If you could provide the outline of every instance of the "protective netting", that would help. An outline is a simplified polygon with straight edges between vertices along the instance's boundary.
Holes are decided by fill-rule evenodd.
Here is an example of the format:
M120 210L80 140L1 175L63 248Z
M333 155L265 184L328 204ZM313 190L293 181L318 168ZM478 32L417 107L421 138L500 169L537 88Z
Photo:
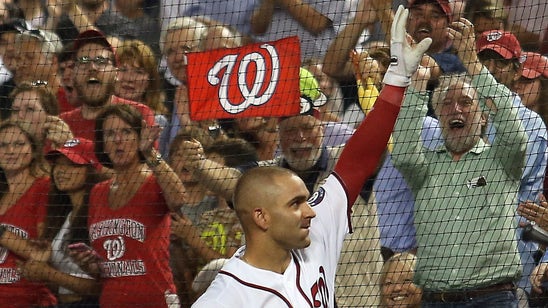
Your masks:
M548 3L541 0L396 0L244 0L133 1L125 0L13 0L0 3L0 307L190 307L207 288L222 266L242 286L218 296L208 292L207 298L227 307L244 297L244 307L314 306L363 307L418 307L423 302L466 301L516 289L521 305L528 300L530 307L548 307L548 300L539 292L548 278L548 256L543 256L548 239L548 205L543 196L548 158ZM346 203L345 184L334 190L331 175L345 146L361 123L384 111L378 100L387 105L408 84L393 132L389 121L367 132L375 137L387 126L392 132L380 161L365 155L361 163L342 167L343 178L370 165L378 166L373 176L359 185L363 187L351 211L322 218L306 215L306 197L313 206L323 198L339 205ZM408 60L411 48L395 58L390 30L399 4L410 9L406 24L409 47L428 37L433 40L412 77L387 73L399 61ZM258 176L251 190L237 180L248 171L261 166L278 166L293 171L303 182L268 181ZM499 307L506 299L495 298L482 303L487 307ZM299 259L302 249L322 252ZM300 236L312 229L310 247ZM309 194L293 198L298 187ZM249 237L249 251L237 250L245 244ZM336 236L352 229L343 241ZM327 261L333 253L337 268Z

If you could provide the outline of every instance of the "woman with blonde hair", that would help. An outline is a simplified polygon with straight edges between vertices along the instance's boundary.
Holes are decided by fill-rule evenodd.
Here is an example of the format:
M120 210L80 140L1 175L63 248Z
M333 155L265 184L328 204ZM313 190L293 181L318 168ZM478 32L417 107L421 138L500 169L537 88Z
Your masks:
M44 147L45 153L52 148L56 148L62 146L65 142L74 136L66 123L58 117L59 113L59 105L56 97L45 85L23 82L16 87L10 95L13 101L9 114L9 120L16 122L35 137L40 144Z
M113 170L114 174L113 178L95 185L90 194L89 205L88 227L90 242L95 253L89 249L83 252L71 253L81 267L94 277L99 278L102 284L100 299L100 307L132 307L136 306L169 307L179 304L169 263L170 211L177 211L186 199L186 191L181 181L153 147L154 142L159 133L158 127L146 127L140 113L133 107L124 104L108 105L96 120L95 150L98 161L104 166Z
M45 230L46 207L48 202L48 193L50 186L50 181L41 148L32 134L28 132L17 123L6 121L0 125L0 270L3 274L0 278L0 302L3 307L42 307L55 306L57 301L53 294L44 283L34 283L24 278L19 271L18 265L22 260L40 258L36 255L33 255L32 242L28 241L40 238Z
M159 121L159 117L163 117L166 122L165 115L169 112L164 104L165 98L165 94L162 85L162 81L158 72L158 63L154 54L150 46L139 40L125 40L117 48L117 56L120 64L118 68L118 76L114 94L122 98L138 102L147 105L155 112L157 124L162 125Z
M420 307L422 295L422 291L418 286L413 283L413 277L415 272L416 260L416 256L408 252L396 253L384 263L381 272L381 301L382 307L404 307L411 308Z
M139 40L123 40L117 48L117 57L119 61L118 71L115 88L115 95L119 97L141 103L151 108L155 115L155 123L165 131L161 134L159 142L160 146L160 151L165 157L168 150L166 147L169 129L165 129L168 125L169 111L165 104L166 97L161 78L158 71L158 63L154 53L150 46Z

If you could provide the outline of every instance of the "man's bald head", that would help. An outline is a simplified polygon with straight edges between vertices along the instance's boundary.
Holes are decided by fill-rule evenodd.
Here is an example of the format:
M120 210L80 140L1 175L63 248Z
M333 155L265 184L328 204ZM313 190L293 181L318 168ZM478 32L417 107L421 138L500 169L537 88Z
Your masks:
M259 167L248 170L241 176L236 185L233 197L234 208L237 213L247 212L258 204L263 204L267 206L277 194L277 187L284 184L280 179L291 177L298 177L291 171L284 168L272 166L273 167Z
M257 167L246 172L237 183L234 194L234 207L245 233L247 250L285 250L305 248L310 245L309 229L311 221L316 214L307 201L310 195L303 181L294 173L290 170L278 167Z

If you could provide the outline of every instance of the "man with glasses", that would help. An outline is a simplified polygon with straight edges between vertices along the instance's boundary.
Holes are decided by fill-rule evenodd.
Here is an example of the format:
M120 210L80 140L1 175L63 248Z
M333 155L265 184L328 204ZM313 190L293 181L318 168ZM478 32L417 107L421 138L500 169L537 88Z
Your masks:
M512 104L511 94L508 88L496 82L480 62L477 57L473 27L469 21L463 19L452 24L447 34L453 39L459 57L467 68L467 74L452 74L440 79L440 85L434 90L432 102L438 117L444 144L432 151L424 147L421 132L428 99L423 79L416 79L406 93L404 102L393 132L394 142L392 157L394 165L402 174L412 190L415 200L414 217L418 247L415 281L423 290L422 307L518 307L514 283L520 276L521 266L515 240L515 223L513 217L519 182L525 162L527 138L517 113ZM486 122L484 104L497 130L497 137L492 144L486 144L482 137L482 127Z
M528 200L539 201L539 196L542 191L547 159L548 159L547 146L547 134L546 127L538 114L528 109L522 104L521 99L517 94L512 93L513 108L516 108L528 138L525 167L522 175L518 197L520 203ZM475 43L479 59L497 81L510 89L514 89L514 83L520 78L523 64L523 60L521 47L517 39L512 33L499 30L490 30L482 33ZM531 287L528 278L536 263L534 256L538 249L538 244L521 240L521 229L518 231L518 247L523 267L523 274L517 286L530 293ZM493 141L495 133L491 125L487 132L488 140ZM523 217L518 217L519 222L523 221Z
M15 42L15 48L17 59L17 70L14 75L16 85L25 82L46 86L50 91L56 95L61 113L75 109L68 101L65 90L61 85L60 79L57 73L58 67L58 55L61 51L63 46L59 37L54 33L49 31L36 29L21 29L21 32L17 34Z
M478 38L477 43L478 55L480 60L489 70L493 74L497 81L510 88L513 86L513 82L519 79L524 59L521 55L522 50L519 42L515 36L510 32L498 30L484 31Z
M24 81L29 82L41 81L50 85L54 84L59 85L59 81L55 80L56 74L56 54L62 50L62 44L58 36L52 32L44 30L32 29L34 30L23 30L16 36L15 47L18 63L17 71L15 76L16 82L20 82Z
M169 145L176 135L181 127L192 124L190 117L187 81L187 62L186 53L203 51L204 43L208 33L208 29L207 25L191 17L180 17L170 22L166 29L161 33L160 46L167 63L167 69L165 73L165 80L164 86L166 93L166 106L172 115L169 126L162 134L160 145L160 152L167 156Z
M13 75L17 68L17 56L15 48L15 43L16 35L26 29L26 22L22 19L13 19L0 25L0 57L2 58L4 67L11 73L11 76L0 85L0 114L2 119L6 119L8 117L12 102L9 96L15 87L15 82Z
M77 38L75 42L75 57L74 86L82 105L76 109L61 114L61 118L69 125L75 137L85 138L91 140L95 140L95 119L101 113L105 106L112 104L128 104L136 108L142 115L148 126L155 126L154 114L149 107L139 103L128 100L122 99L113 95L117 71L117 62L115 50L103 34L96 30L88 30L81 33Z

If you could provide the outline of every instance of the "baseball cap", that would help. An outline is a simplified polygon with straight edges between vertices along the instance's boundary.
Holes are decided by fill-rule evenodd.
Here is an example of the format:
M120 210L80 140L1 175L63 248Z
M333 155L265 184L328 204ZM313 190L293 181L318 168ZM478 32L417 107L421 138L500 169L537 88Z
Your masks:
M300 102L300 113L295 116L310 115L320 120L321 116L319 108L327 103L327 98L320 90L318 82L312 73L306 69L301 67L299 73ZM280 122L291 117L282 117L278 119Z
M55 54L60 52L63 47L62 42L58 35L53 32L45 30L37 29L27 29L19 32L17 36L21 38L28 37L33 37L41 42L42 46L46 46L45 49L41 49L44 51L50 52Z
M548 78L548 58L540 54L531 52L524 52L523 55L525 58L523 65L522 76L529 79L534 79L542 75L546 78Z
M408 8L413 7L411 6L420 4L429 3L437 3L442 10L445 14L449 21L452 21L452 17L453 15L451 7L448 0L408 0Z
M315 77L311 72L304 68L300 68L299 77L299 82L300 92L301 96L300 103L301 108L300 115L312 115L319 118L319 111L318 107L320 107L326 104L327 100L326 96L320 91L319 84Z
M490 30L482 33L480 37L477 39L476 44L477 51L478 53L484 50L489 49L494 51L501 55L505 59L520 58L522 50L519 42L515 36L511 33L506 31L496 30Z
M101 31L95 29L91 29L82 32L77 36L74 42L74 50L76 51L85 45L91 43L95 43L101 45L105 47L112 52L116 61L116 64L118 64L118 60L116 54L116 50L110 43L106 37Z
M68 140L64 143L62 147L50 151L46 154L46 158L51 161L60 155L64 156L74 163L80 165L85 165L90 164L97 168L98 161L95 156L94 147L94 143L88 139L80 138L76 138Z

